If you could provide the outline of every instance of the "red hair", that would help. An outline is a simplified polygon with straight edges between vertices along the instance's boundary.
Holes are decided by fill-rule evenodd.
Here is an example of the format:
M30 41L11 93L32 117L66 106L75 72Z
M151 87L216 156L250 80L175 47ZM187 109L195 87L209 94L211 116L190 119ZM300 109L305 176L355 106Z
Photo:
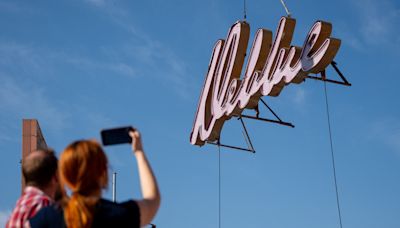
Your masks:
M59 164L60 183L63 190L63 198L64 202L63 206L64 212L64 217L67 227L74 228L78 227L81 228L91 227L93 219L95 205L101 196L101 190L107 186L108 179L107 168L107 158L101 147L96 141L86 140L77 141L69 145L62 153L60 157ZM71 197L68 196L65 189L67 187L70 189L72 193Z

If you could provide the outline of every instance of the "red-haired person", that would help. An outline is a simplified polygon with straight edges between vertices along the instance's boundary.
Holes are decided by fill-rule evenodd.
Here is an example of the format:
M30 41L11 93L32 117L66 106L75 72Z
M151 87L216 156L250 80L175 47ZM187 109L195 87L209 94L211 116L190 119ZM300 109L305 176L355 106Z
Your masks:
M107 158L102 148L96 141L88 140L77 141L72 143L62 152L59 162L59 175L63 193L63 203L59 206L52 206L42 209L35 217L30 220L30 224L32 228L39 227L62 227L77 228L100 227L141 227L150 223L156 214L160 204L160 195L156 180L148 161L143 150L139 131L130 132L132 139L132 148L137 161L143 199L139 200L131 200L121 203L115 203L101 198L102 189L106 188L108 181L108 165ZM67 193L68 188L71 193L69 197Z

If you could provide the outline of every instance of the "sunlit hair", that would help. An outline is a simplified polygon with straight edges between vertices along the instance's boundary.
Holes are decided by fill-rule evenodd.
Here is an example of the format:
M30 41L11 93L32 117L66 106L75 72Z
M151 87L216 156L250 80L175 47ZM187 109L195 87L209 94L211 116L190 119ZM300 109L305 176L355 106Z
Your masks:
M62 153L59 162L59 168L60 182L63 192L63 199L64 217L67 227L72 228L82 228L91 227L94 213L95 206L101 195L101 190L107 186L108 179L107 168L107 157L99 144L93 140L82 140L71 143ZM71 192L71 196L69 197L66 191L67 187Z

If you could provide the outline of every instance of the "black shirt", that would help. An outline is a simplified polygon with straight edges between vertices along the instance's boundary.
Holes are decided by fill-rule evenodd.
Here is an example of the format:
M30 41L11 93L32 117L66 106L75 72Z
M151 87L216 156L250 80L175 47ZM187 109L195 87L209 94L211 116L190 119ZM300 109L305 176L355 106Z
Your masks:
M132 200L127 201L122 203L115 203L104 199L100 199L96 206L92 227L127 227L140 228L140 211L138 206L136 202ZM65 228L66 226L64 219L63 211L61 207L56 205L52 205L54 206L49 206L42 209L30 220L30 224L32 228L40 227L46 228L61 227Z

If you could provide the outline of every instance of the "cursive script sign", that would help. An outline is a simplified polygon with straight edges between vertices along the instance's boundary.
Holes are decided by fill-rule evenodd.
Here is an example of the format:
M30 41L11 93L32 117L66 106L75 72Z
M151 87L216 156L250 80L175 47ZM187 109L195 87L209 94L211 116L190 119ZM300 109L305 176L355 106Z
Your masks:
M332 25L326 22L316 21L310 30L302 47L290 46L296 22L294 18L282 17L279 22L275 38L272 44L272 32L265 29L259 29L256 33L245 70L243 78L240 77L246 53L249 37L249 24L242 21L237 22L230 28L226 40L219 40L215 43L197 110L190 138L191 145L204 145L205 141L215 141L219 138L224 122L234 116L240 115L244 109L253 109L257 107L259 100L262 96L278 96L286 84L301 83L309 73L318 73L324 70L333 60L340 46L340 40L331 37Z

